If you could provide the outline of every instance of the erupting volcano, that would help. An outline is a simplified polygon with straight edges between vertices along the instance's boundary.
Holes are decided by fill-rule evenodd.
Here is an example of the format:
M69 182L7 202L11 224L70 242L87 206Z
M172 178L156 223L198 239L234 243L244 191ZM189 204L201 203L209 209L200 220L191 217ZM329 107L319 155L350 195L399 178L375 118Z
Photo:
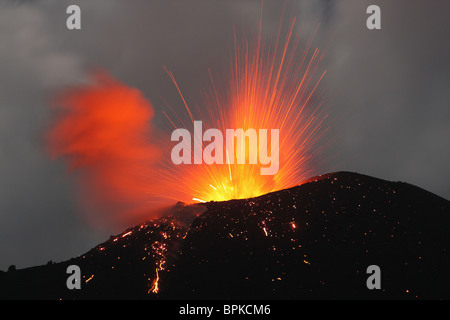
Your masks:
M300 314L298 299L450 299L450 201L437 195L450 195L449 169L450 151L443 147L450 136L448 118L448 31L443 29L449 5L409 5L404 1L383 1L381 5L370 5L365 1L260 0L256 1L139 1L129 6L123 1L83 1L81 6L51 1L11 1L0 9L0 140L2 193L0 203L0 299L131 299L150 300L150 315L171 315L216 315L259 314L281 319L275 300L293 300L292 314ZM176 308L168 308L163 301L168 299Z
M253 198L188 205L179 203L159 218L146 221L127 229L83 254L66 261L30 268L0 273L0 298L20 299L278 299L450 299L449 283L450 251L448 240L448 226L450 222L450 202L431 193L407 183L387 181L349 172L338 172L316 177L299 186ZM82 273L80 290L69 290L66 286L68 265L78 265ZM371 264L381 267L381 289L370 291L366 285L368 275L366 270Z
M314 162L319 150L318 141L324 133L323 122L326 116L320 109L322 104L317 90L320 82L326 73L318 68L323 55L318 48L312 49L311 41L307 42L304 48L300 47L301 39L293 34L295 19L292 19L286 37L282 38L280 27L275 45L265 42L261 37L261 29L252 41L239 41L235 32L235 54L230 69L229 83L217 83L210 71L211 89L204 97L204 105L191 111L172 73L168 72L180 94L191 122L202 119L206 128L220 128L224 133L227 128L241 129L245 132L250 129L261 130L279 129L279 170L273 175L260 175L261 165L249 164L251 158L261 154L260 145L252 149L248 140L239 144L243 150L237 150L239 146L234 146L234 150L227 147L222 151L229 161L239 151L245 154L245 164L220 165L184 166L169 171L175 175L173 179L185 190L189 190L194 199L205 201L218 201L247 198L294 186L312 176L315 169ZM185 127L191 127L177 115L170 117L166 114L172 124L177 128L172 118L176 119ZM183 202L192 200L182 197Z
M107 220L127 219L137 214L141 217L159 206L172 204L176 201L190 202L197 201L202 202L249 198L297 185L311 176L318 169L314 162L320 148L318 142L325 131L322 123L326 117L321 108L321 95L318 91L319 84L326 73L319 66L324 53L312 47L312 41L304 42L294 33L295 21L293 17L285 36L280 23L275 45L263 39L261 27L256 35L247 40L242 36L242 40L234 33L234 57L225 78L227 81L217 81L210 70L210 88L204 96L203 104L193 109L188 104L174 75L166 69L181 98L185 112L175 112L172 106L167 105L167 110L155 110L137 89L130 88L114 79L104 71L100 73L94 73L90 83L65 90L56 101L56 105L63 108L48 135L49 147L52 157L66 156L72 170L80 172L78 176L83 206L91 212L107 212ZM192 127L195 122L202 121L205 129L215 128L224 132L228 129L244 132L277 132L277 137L264 136L264 151L260 144L254 147L251 137L237 136L237 143L223 144L220 150L214 149L204 161L193 159L192 164L174 164L169 158L173 145L166 129L153 127L150 122L155 112L164 112L168 128ZM209 148L218 141L210 138L209 143L202 139L193 141L189 148L193 150ZM254 159L260 159L263 154L275 155L270 162L272 174L261 174L268 163L255 163ZM219 152L226 161L212 163L211 157L217 157ZM203 137L202 131L192 133Z

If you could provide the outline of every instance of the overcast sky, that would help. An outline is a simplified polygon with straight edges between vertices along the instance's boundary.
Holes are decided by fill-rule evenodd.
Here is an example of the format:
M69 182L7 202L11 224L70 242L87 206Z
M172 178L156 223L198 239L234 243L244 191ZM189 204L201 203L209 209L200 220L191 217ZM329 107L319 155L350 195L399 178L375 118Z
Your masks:
M209 83L208 67L219 70L228 65L233 45L233 27L258 28L261 1L246 0L134 1L117 0L91 1L4 1L0 0L0 271L13 264L20 268L45 263L49 260L60 261L83 253L107 238L112 231L95 229L84 222L77 206L74 182L61 161L50 161L45 152L42 134L50 120L48 104L50 97L62 87L83 81L91 67L102 67L125 84L139 89L154 105L156 125L163 123L164 99L175 108L183 108L177 92L163 67L167 66L174 75L191 103L199 103L201 90ZM354 171L389 180L410 182L450 200L450 89L449 57L450 53L449 0L421 1L304 0L296 2L297 32L307 38L320 25L313 44L326 51L322 66L328 71L321 87L325 90L325 105L332 143L325 149L320 173L342 170ZM263 8L263 29L269 38L279 24L282 8L280 0L265 0ZM66 25L66 7L75 3L81 7L81 30L67 30ZM367 30L366 25L366 9L372 3L381 7L381 30Z

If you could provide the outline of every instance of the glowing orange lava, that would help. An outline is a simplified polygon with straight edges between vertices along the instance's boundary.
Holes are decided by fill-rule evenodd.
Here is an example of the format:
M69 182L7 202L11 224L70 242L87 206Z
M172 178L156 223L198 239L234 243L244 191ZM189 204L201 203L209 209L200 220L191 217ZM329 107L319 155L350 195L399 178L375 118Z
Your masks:
M190 198L183 201L219 201L254 197L273 191L291 187L300 183L310 177L314 168L314 153L319 149L317 143L323 132L323 121L327 117L320 112L321 103L316 94L319 83L325 75L325 71L319 72L319 65L323 55L317 48L313 49L310 41L300 50L301 39L293 34L295 19L291 20L285 39L281 39L281 25L275 44L265 43L261 38L261 29L255 41L238 41L235 32L235 58L231 67L231 75L229 83L222 86L218 85L210 72L212 90L205 97L202 109L191 110L181 92L180 88L171 72L167 71L178 91L189 115L190 122L177 127L191 128L194 120L202 120L207 128L217 128L223 132L227 129L279 129L280 138L279 145L279 170L275 175L265 176L260 174L261 164L249 164L249 150L248 139L243 145L246 151L246 160L244 164L182 165L167 170L167 178L172 179L177 189L188 190ZM223 155L236 154L236 150L228 150L224 147ZM174 126L170 116L166 115ZM259 147L255 150L259 155ZM202 149L207 145L203 142Z
M310 41L304 44L294 32L295 19L293 17L283 38L281 23L275 42L262 39L261 28L253 40L239 41L235 33L235 55L227 75L222 74L216 81L210 71L211 87L204 97L204 103L194 110L189 107L174 76L167 70L181 97L188 116L173 112L169 114L163 111L174 128L192 128L195 119L203 121L205 129L216 128L224 132L228 129L279 130L279 156L278 171L273 175L261 175L261 168L265 164L250 164L248 160L256 154L250 154L248 140L240 144L245 152L245 164L186 164L176 165L170 161L170 150L173 146L169 136L161 140L162 132L156 137L149 123L154 113L151 103L146 101L138 90L126 86L105 74L94 74L93 84L67 89L61 96L58 102L63 112L48 133L49 150L53 157L67 157L72 169L78 169L82 203L93 212L103 211L109 215L108 220L126 219L135 214L144 212L148 217L156 212L155 205L172 205L174 201L193 202L219 201L254 197L294 186L311 177L315 170L314 157L319 149L318 142L324 132L323 123L326 117L321 111L321 98L317 88L326 73L318 68L323 55ZM237 150L227 150L226 145L222 155L238 154ZM260 154L259 146L251 151ZM272 152L269 142L267 152ZM202 142L202 151L206 145Z

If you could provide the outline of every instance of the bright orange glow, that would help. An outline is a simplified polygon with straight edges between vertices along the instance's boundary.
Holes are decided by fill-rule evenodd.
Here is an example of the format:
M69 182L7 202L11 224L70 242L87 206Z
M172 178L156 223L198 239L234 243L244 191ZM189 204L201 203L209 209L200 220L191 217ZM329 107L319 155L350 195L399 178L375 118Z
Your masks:
M127 232L120 237L123 238L133 233L131 232L133 231L128 231L130 232Z
M149 293L151 292L155 294L159 292L159 282L160 278L159 274L159 270L164 270L163 264L165 263L165 260L161 260L161 261L159 264L158 268L154 269L156 270L156 277L153 282L151 287L148 292Z
M158 268L156 268L156 277L152 284L152 286L148 292L149 293L151 292L156 294L157 293L159 292L159 275Z
M154 112L151 104L145 100L138 90L125 86L104 73L94 74L92 84L69 89L62 94L57 103L63 112L48 133L49 150L52 157L66 157L72 169L77 169L82 203L91 212L105 212L108 216L108 222L123 222L138 213L145 213L147 218L156 212L155 205L169 205L176 201L191 202L221 201L254 197L300 184L315 173L316 167L314 161L320 147L318 142L324 132L323 125L326 117L321 111L321 94L317 89L325 74L319 67L324 54L312 46L312 39L304 43L294 32L295 19L292 19L284 37L281 24L275 43L263 40L261 28L253 39L239 41L235 32L235 55L227 74L217 75L218 81L210 71L211 87L205 92L203 105L191 109L172 73L166 70L180 95L187 114L163 111L173 128L191 128L195 119L204 122L204 130L215 128L225 133L227 129L254 129L279 130L279 152L278 171L273 175L261 175L261 168L269 166L260 162L251 165L249 159L259 158L261 150L259 144L250 151L248 139L241 143L241 150L237 150L239 144L235 143L234 150L229 150L224 143L223 155L230 163L229 155L245 154L245 164L187 164L175 165L170 160L170 150L176 144L170 141L170 134L160 141L163 132L158 132L158 139L150 123ZM272 152L269 132L267 138L267 155ZM202 151L209 143L202 142Z
M323 55L317 48L312 48L311 40L300 50L301 41L293 32L295 19L293 19L283 42L280 29L275 45L264 42L261 38L261 29L255 41L238 41L235 34L235 59L230 69L231 76L228 84L218 85L210 72L211 90L205 96L204 105L191 111L172 73L167 71L180 94L190 119L189 123L181 123L179 127L192 129L193 120L202 120L205 125L204 131L210 128L217 128L225 135L226 129L255 129L258 133L258 129L279 129L279 171L274 175L260 175L260 168L268 165L256 164L249 164L250 157L259 155L259 146L253 151L258 155L250 154L248 138L241 146L246 154L244 164L219 164L205 165L183 164L167 170L167 179L172 179L177 189L188 190L189 194L183 201L193 200L198 202L217 201L253 197L297 185L311 176L315 168L313 163L315 152L319 150L317 143L323 132L323 121L327 117L320 112L321 103L316 94L319 83L325 75L325 71L319 71L319 65ZM224 157L237 152L235 143L235 150L227 150L224 142ZM203 142L202 151L210 142ZM165 113L174 127L174 121ZM271 149L268 143L269 155ZM181 119L177 113L176 118Z
M160 151L155 145L149 143L150 129L150 121L153 116L153 106L144 99L138 90L130 88L118 82L105 73L96 72L92 76L92 84L67 89L58 98L55 104L60 112L53 126L47 134L50 155L54 158L63 156L69 161L71 171L77 170L81 195L80 199L83 206L93 212L104 212L112 218L116 214L129 213L148 209L149 192L156 189L156 184L150 180L155 170L152 166L159 159Z

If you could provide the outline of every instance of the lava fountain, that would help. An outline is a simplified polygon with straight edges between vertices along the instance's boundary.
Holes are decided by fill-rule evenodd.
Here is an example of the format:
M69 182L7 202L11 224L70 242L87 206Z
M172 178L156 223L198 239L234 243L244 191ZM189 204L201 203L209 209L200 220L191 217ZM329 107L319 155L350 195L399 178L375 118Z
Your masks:
M318 87L325 74L319 67L324 54L312 46L312 39L304 43L294 32L295 18L292 18L285 33L281 22L275 41L264 40L261 34L261 23L257 34L246 40L239 40L235 30L234 35L234 56L229 68L228 80L224 82L222 73L218 82L209 69L211 87L204 92L203 104L190 108L173 74L166 69L180 95L186 111L184 115L174 111L170 106L163 112L169 121L166 125L171 128L192 127L196 120L202 121L205 128L232 129L248 130L277 129L279 133L279 154L276 173L272 175L261 175L262 164L251 164L248 160L260 153L259 147L249 149L249 139L244 138L231 149L227 146L222 150L227 159L241 151L246 156L244 163L230 162L219 164L174 164L169 157L173 143L160 132L157 136L150 124L154 111L151 103L145 100L139 91L118 82L106 74L94 75L94 83L66 90L57 101L63 110L48 133L48 144L52 157L67 157L72 169L80 172L80 187L83 203L95 208L99 206L110 215L115 212L120 216L129 216L131 212L151 212L155 205L170 204L175 201L192 202L220 201L253 197L297 185L311 176L317 168L314 163L319 141L325 131L323 123L326 117L321 110L322 100ZM202 139L195 147L203 149L208 146ZM268 152L272 151L269 143Z
M322 103L317 89L326 72L318 72L323 55L317 48L312 49L312 40L302 47L300 38L294 34L295 17L290 22L286 36L282 38L281 24L274 45L263 40L261 36L261 28L253 40L239 40L234 32L234 43L235 53L230 69L230 81L221 87L210 72L211 88L204 96L204 104L194 109L189 107L173 74L167 71L178 91L186 109L188 122L181 121L179 115L166 115L174 127L191 127L193 122L200 119L205 123L205 127L218 128L224 132L229 128L248 130L279 129L279 171L273 175L260 175L261 164L249 164L248 159L255 155L250 152L260 153L259 147L251 149L247 138L240 145L247 161L243 164L234 163L205 165L182 164L173 169L172 163L166 171L168 177L179 190L189 190L190 200L205 202L255 197L273 191L291 187L299 184L311 176L315 168L314 160L319 148L317 144L325 131L323 124L326 117L321 110ZM223 155L236 155L239 144L235 144L233 151L224 146ZM208 145L203 142L194 141L203 145L197 147L204 149ZM181 122L178 126L172 118Z

